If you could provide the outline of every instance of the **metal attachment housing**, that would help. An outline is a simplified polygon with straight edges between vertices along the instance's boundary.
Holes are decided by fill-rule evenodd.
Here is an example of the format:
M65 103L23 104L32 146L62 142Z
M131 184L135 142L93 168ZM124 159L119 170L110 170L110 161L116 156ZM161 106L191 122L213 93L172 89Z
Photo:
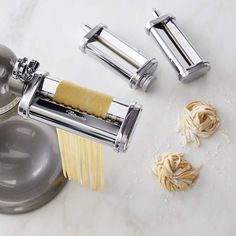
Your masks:
M9 87L12 92L21 97L18 108L18 114L25 118L30 118L68 131L83 136L90 138L109 145L113 146L115 151L120 152L125 152L133 132L142 109L140 105L136 103L127 104L114 99L113 99L106 118L104 119L80 111L54 102L53 99L59 81L49 76L49 73L45 73L38 71L39 63L34 60L28 61L27 57L22 59L19 59L15 65L12 76L9 81Z
M147 33L152 35L155 40L159 45L162 49L170 61L178 72L178 76L180 81L184 83L190 82L202 76L208 72L210 68L210 63L202 59L198 52L197 52L184 34L175 23L175 19L171 14L162 15L154 9L153 14L154 19L147 23L146 28Z
M111 67L120 74L123 75L126 80L128 80L130 87L136 89L141 87L144 91L148 91L152 86L156 78L153 74L157 67L157 62L155 58L149 59L144 56L140 51L128 45L107 29L107 26L100 24L92 28L88 25L84 25L83 28L87 33L82 39L80 45L80 49L85 53L90 53L98 58L103 62Z

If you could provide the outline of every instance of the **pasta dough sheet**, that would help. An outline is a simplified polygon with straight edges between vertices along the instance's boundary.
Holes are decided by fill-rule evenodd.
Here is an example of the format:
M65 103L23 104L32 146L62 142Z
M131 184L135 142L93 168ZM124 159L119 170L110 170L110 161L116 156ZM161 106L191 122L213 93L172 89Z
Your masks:
M83 111L89 114L92 114L98 117L105 118L106 116L112 101L112 97L107 95L102 94L102 93L84 88L67 81L61 81L58 86L54 97L54 101L61 104L72 107L81 111Z
M82 185L86 185L90 184L92 190L96 191L104 189L104 156L103 145L60 129L57 129L63 172L64 176L70 180L76 180ZM81 87L66 81L62 81L58 86L54 97L54 101L84 112L100 117L105 118L111 103L112 97Z

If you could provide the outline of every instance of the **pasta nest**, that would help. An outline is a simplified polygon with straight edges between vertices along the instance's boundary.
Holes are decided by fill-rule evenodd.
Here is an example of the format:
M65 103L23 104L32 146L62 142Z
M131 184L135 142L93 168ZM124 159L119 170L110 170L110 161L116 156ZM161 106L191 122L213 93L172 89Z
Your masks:
M152 170L154 174L159 180L159 181L163 187L169 191L183 191L188 189L193 185L199 174L199 169L194 169L192 165L184 158L184 154L182 153L167 153L159 156L160 159L156 161L155 165L153 166Z
M183 143L185 144L190 143L194 143L195 146L199 146L200 144L199 138L206 138L212 135L216 130L219 126L220 122L218 117L216 108L209 104L204 102L199 101L195 101L188 104L184 107L182 121L179 121L177 130L181 134Z

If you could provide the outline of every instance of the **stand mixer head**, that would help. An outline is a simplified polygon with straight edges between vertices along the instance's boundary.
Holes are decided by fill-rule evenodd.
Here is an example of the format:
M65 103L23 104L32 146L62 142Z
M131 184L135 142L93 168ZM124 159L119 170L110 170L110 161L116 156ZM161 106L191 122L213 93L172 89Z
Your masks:
M45 204L57 195L66 183L66 180L63 176L61 166L59 150L56 132L54 128L36 121L29 121L22 118L17 114L17 110L20 99L11 93L8 86L9 78L11 77L14 66L17 60L16 55L7 47L0 45L0 213L11 214L15 214L27 212L35 209Z

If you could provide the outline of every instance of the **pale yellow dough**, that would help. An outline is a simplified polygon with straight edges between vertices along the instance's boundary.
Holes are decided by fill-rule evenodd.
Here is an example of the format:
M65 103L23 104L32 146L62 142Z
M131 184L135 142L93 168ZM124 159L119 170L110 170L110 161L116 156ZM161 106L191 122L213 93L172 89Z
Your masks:
M198 177L199 173L199 169L194 169L192 165L184 158L184 154L180 153L165 153L167 154L162 154L157 160L155 164L152 169L152 170L154 174L158 179L162 186L169 191L183 191L189 189L195 182Z
M92 191L104 190L104 156L103 145L60 129L57 129L57 131L60 149L62 165L64 176L71 180L78 181L82 185L86 185L90 184ZM112 97L93 91L87 89L66 81L61 81L58 86L54 98L55 102L68 106L98 117L105 118L111 103Z
M184 145L188 143L192 143L196 146L200 146L200 142L199 138L205 138L211 136L216 130L219 126L219 119L218 117L216 108L209 104L204 102L199 101L195 101L188 104L184 107L182 118L179 120L177 130L180 134Z
M72 107L81 111L83 111L89 114L92 114L98 117L105 118L108 110L110 106L112 99L112 97L96 91L90 90L67 81L63 81L61 82L60 82L56 90L56 92L54 96L54 100L58 103L64 104L64 105Z

